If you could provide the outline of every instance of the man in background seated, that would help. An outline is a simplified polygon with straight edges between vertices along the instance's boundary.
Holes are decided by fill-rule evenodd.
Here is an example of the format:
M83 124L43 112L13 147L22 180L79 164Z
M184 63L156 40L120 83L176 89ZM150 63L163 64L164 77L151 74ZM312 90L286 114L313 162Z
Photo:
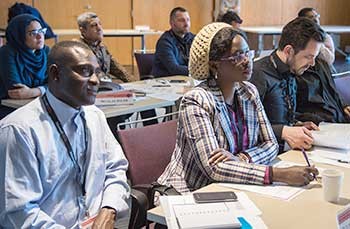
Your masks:
M170 23L171 29L167 31L161 36L156 45L156 49L152 71L152 76L159 77L175 75L188 75L188 69L189 53L191 45L195 35L190 32L190 17L188 12L184 8L180 7L176 7L171 11L170 16Z
M102 25L100 20L96 14L92 12L86 12L78 16L77 21L81 34L80 41L88 45L97 58L98 63L105 76L101 77L102 84L100 90L102 90L111 79L120 83L127 82L131 81L132 76L128 73L124 67L115 60L109 52L106 46L102 43L103 37L103 30ZM133 114L124 115L110 118L107 119L109 125L113 133L116 137L117 124L123 122ZM119 88L118 85L114 84L115 88ZM107 83L103 82L107 80ZM121 89L123 87L119 87Z
M101 69L105 74L104 79L116 79L122 82L127 82L131 81L131 76L122 65L117 62L112 56L109 52L106 46L102 43L103 37L103 30L102 25L100 20L96 14L92 12L86 12L80 15L79 14L77 21L81 35L80 40L89 46L97 58L99 65Z
M240 27L243 22L243 21L236 12L232 11L228 11L217 21L222 22L223 22L231 25L232 27L240 32L246 40L248 40L247 37L246 33L242 30L241 31Z
M93 106L98 88L101 71L96 58L87 45L80 42L74 41L62 41L53 47L48 58L48 89L43 96L18 109L0 121L0 188L2 195L0 202L0 228L77 228L85 220L95 217L93 228L114 228L115 221L123 217L128 211L130 189L126 180L126 174L128 163L119 144L114 138L106 122L104 114L97 107Z
M312 122L299 123L295 116L296 106L296 80L295 76L301 75L311 66L315 66L315 59L325 38L325 33L317 23L305 17L295 18L283 28L278 49L271 54L255 62L251 81L257 88L264 107L280 146L279 150L283 153L285 141L292 148L302 149L301 148L307 149L311 148L313 141L311 131L319 128Z
M319 59L320 58L324 60L330 65L333 72L335 72L335 70L333 66L333 63L335 59L335 49L333 40L331 36L330 35L326 33L325 41L324 42L320 49ZM298 13L298 17L306 17L313 20L319 25L320 25L320 14L313 8L308 7L301 9Z

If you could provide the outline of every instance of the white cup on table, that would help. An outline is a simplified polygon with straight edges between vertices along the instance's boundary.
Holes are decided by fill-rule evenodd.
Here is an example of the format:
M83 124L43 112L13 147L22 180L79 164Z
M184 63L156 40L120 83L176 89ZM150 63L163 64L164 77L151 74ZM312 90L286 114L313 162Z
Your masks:
M322 183L324 195L324 199L327 201L337 203L339 200L343 183L344 172L334 169L327 169L322 172Z

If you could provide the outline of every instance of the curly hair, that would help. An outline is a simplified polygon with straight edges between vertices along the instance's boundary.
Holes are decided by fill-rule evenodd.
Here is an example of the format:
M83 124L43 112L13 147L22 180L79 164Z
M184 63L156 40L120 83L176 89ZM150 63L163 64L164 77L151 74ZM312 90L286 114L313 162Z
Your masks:
M290 22L283 28L281 36L279 43L279 50L283 50L286 45L291 45L294 49L296 54L301 50L305 49L309 41L312 39L318 42L324 42L326 35L324 31L317 23L310 19L305 17L298 17Z

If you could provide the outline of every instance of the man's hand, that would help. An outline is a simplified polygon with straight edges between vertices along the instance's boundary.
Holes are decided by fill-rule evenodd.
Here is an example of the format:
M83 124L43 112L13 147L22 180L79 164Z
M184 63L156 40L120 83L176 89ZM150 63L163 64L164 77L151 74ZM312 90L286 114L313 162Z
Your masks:
M303 126L307 128L309 130L319 130L319 127L314 123L310 121L306 121L308 122L298 122L294 125L297 126Z
M272 178L274 182L281 182L289 184L287 185L298 186L303 186L309 184L314 178L314 176L317 176L319 172L318 171L314 166L310 167L302 166L291 166L293 167L283 168L273 168L273 176Z
M350 117L350 106L346 106L345 108L344 106L344 112L346 116Z
M284 126L282 132L282 139L286 141L292 149L300 149L305 148L303 149L308 149L312 147L313 139L311 131L307 128L303 126L296 126L292 127L288 126Z
M92 226L92 229L113 229L114 227L115 222L116 218L116 213L114 209L108 208L101 208L101 209L96 218Z
M220 162L224 162L230 160L236 160L233 158L236 158L233 154L225 150L225 149L220 148L215 150L211 153L208 163L212 165L215 165Z
M39 88L29 88L28 86L18 83L20 84L14 84L15 89L8 90L8 94L10 98L17 99L24 99L33 98L41 95L41 92Z

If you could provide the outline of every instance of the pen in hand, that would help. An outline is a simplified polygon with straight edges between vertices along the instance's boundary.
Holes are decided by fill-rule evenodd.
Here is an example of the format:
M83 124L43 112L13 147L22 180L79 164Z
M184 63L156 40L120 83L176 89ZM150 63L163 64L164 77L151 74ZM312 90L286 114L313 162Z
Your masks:
M301 150L303 154L308 166L311 167L311 165L307 156L307 155L305 151L303 147ZM318 181L317 180L316 175L313 173L314 180Z

